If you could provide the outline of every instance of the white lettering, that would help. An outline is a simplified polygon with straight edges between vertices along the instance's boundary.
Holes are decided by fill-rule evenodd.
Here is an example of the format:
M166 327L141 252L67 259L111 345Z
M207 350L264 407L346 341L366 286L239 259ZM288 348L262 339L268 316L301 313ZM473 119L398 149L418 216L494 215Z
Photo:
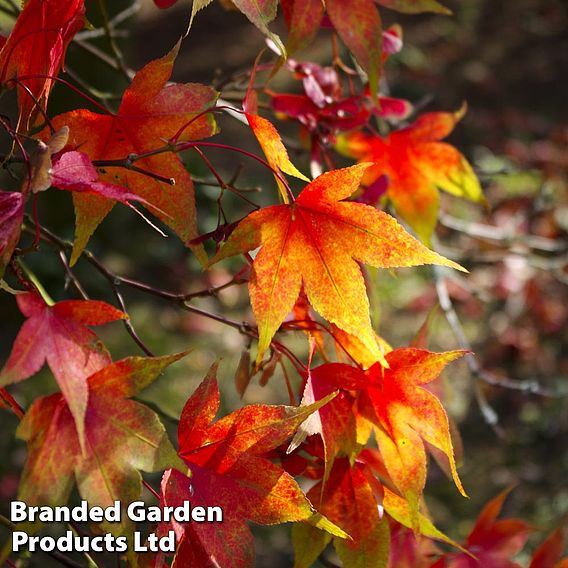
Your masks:
M173 508L173 516L176 521L181 522L189 522L191 518L190 506L190 502L186 500L181 507ZM169 518L164 520L170 520Z
M25 521L27 517L26 512L27 507L25 503L21 501L14 501L11 503L11 507L10 520L13 522L18 522Z
M20 531L14 531L12 534L12 548L13 552L20 552L20 547L27 543L29 537L26 532Z
M55 548L56 546L56 542L54 538L49 536L44 536L46 537L41 538L39 542L40 549L44 552L52 552Z
M108 522L120 522L121 514L120 501L116 500L113 505L106 508L105 513L105 517Z
M134 535L134 551L137 552L147 552L149 548L142 544L141 539L141 533L135 530ZM129 513L129 518L132 519L132 518Z
M207 507L207 521L210 522L222 522L223 520L223 512L221 507L217 506L213 506L211 507Z
M140 501L133 501L128 507L127 511L127 515L129 519L135 522L141 522L145 521L144 502Z
M161 552L175 552L175 532L172 530L170 530L167 536L162 537L159 542L159 548Z

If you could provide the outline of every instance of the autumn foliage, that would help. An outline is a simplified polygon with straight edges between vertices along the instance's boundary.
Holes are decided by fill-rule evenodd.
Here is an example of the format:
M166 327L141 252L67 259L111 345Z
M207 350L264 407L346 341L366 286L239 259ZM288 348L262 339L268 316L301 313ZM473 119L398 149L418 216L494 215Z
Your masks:
M474 169L464 154L447 140L468 109L422 112L406 100L383 93L389 58L402 49L402 29L396 25L383 29L381 13L451 15L449 8L434 0L233 0L230 4L266 37L268 47L246 71L237 102L207 84L171 82L175 62L186 40L172 36L170 49L132 73L114 41L111 3L76 0L28 0L14 14L12 31L0 43L1 126L8 145L3 160L18 186L0 193L0 274L3 292L21 313L20 326L0 373L0 407L21 419L15 435L28 445L17 496L31 505L65 505L76 492L91 505L110 506L117 499L125 505L143 497L158 505L222 506L223 524L166 522L148 528L159 535L173 529L178 543L175 555L125 555L117 561L142 566L245 568L256 564L252 525L290 523L295 567L305 568L338 562L347 568L502 568L520 566L515 559L536 527L517 519L498 519L507 490L485 505L465 542L459 543L438 528L423 499L432 458L464 498L470 490L460 479L461 443L438 377L467 362L472 372L482 372L466 340L458 333L449 351L428 350L429 325L417 321L413 345L390 346L390 330L371 317L372 267L404 277L419 266L436 283L443 310L454 317L443 275L459 271L467 282L468 258L440 246L436 235L441 209L440 189L482 210L490 206ZM229 411L220 396L217 361L187 400L177 421L177 442L170 440L171 424L154 404L137 397L173 364L192 355L192 336L187 337L188 352L155 354L139 336L124 299L131 290L151 295L196 318L208 318L236 329L247 339L239 367L232 370L241 399L252 381L267 384L278 368L286 379L280 386L289 405L247 404ZM223 288L247 283L252 317L242 322L194 305L192 294L162 289L114 271L89 249L92 236L117 204L148 221L141 230L166 232L179 240L204 271L233 271L229 283L201 293L212 298ZM86 18L99 8L110 48L98 56L129 82L118 101L106 101L97 90L62 75L70 42L89 43L77 33L92 26ZM260 205L224 177L208 150L232 152L272 176ZM75 212L73 241L67 241L44 225L37 204L48 207L55 189L68 193ZM221 190L216 228L202 231L208 211L200 211L196 197L196 179L186 155L198 160ZM60 259L69 287L53 292L55 302L26 261L32 252ZM46 363L59 391L36 399L27 409L18 404L19 383L38 374ZM133 339L131 355L116 361L92 328L107 324L118 332L119 321ZM530 568L562 568L563 526L535 551ZM322 33L333 43L334 61L328 67L296 58ZM215 141L224 120L239 120L248 137L247 148ZM90 282L76 277L77 265L105 279L116 303L91 298ZM74 104L59 114L52 113L49 98L55 89L82 97L84 109ZM227 190L246 201L248 213L242 218L225 214L220 201ZM212 0L194 0L181 31L191 33ZM136 527L126 520L103 529L130 538ZM272 82L276 74L287 74L296 92L279 92ZM300 151L292 153L287 139L280 136L280 120L286 120ZM282 15L286 35L274 32L277 14ZM173 7L177 0L153 0L160 10ZM1 559L16 562L7 545ZM37 523L24 529L34 533L45 529ZM328 559L330 542L335 550L333 562Z

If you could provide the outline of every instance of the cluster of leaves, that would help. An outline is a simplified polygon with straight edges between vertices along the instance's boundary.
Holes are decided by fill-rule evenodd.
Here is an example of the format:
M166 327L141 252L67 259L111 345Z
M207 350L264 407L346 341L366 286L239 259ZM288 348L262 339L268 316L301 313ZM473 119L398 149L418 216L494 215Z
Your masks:
M402 47L401 28L382 29L378 5L402 12L449 12L435 0L282 0L281 7L290 33L285 43L267 27L277 14L277 0L233 2L269 39L278 56L264 67L291 73L302 82L303 94L274 93L267 85L257 86L255 65L240 109L216 102L220 94L207 85L169 83L180 42L164 57L150 62L133 76L115 111L82 92L90 107L50 116L47 100L54 85L78 89L58 77L69 44L85 22L84 0L26 0L10 35L0 43L0 85L17 91L18 119L15 125L2 115L1 123L13 146L4 163L19 170L20 191L0 192L0 275L14 275L19 291L8 287L25 319L0 375L1 404L22 418L16 434L29 445L19 488L19 498L31 505L61 505L68 501L74 486L91 505L108 506L118 499L125 505L141 496L143 472L163 472L159 503L168 507L189 499L195 505L223 507L223 525L173 522L155 527L157 533L173 528L179 544L174 559L152 558L155 567L170 559L173 566L252 566L255 548L247 521L269 525L291 521L296 567L311 566L331 541L344 567L451 566L516 567L511 558L522 548L531 529L519 520L496 521L505 494L487 505L466 543L460 546L433 526L422 498L430 452L466 496L457 472L449 421L435 382L448 363L470 354L464 349L435 354L421 344L393 349L372 327L364 266L390 269L431 265L466 271L431 248L440 208L439 189L477 203L485 202L477 176L459 150L443 142L466 111L427 113L402 126L412 111L411 103L379 94L384 62ZM256 325L234 323L218 314L198 313L233 326L258 343L255 364L246 358L238 373L241 394L259 369L265 382L286 357L300 375L301 404L287 406L249 405L214 421L220 405L215 366L187 402L179 421L176 452L156 411L132 398L185 353L155 357L139 340L117 292L121 309L89 298L73 273L73 265L83 258L115 284L120 281L196 312L186 297L113 275L86 247L90 238L116 202L145 209L176 234L206 268L231 256L243 255L247 262L245 272ZM266 157L253 156L275 175L278 204L258 208L240 221L222 224L212 234L199 236L193 182L178 153L194 148L224 189L228 187L202 150L210 146L247 154L240 148L203 140L218 133L215 113L223 109L237 115L249 126ZM81 298L53 302L23 262L22 227L37 236L31 248L56 246ZM75 211L76 238L70 246L41 225L34 208L39 195L51 187L71 192ZM352 54L360 69L349 68L337 55L333 68L295 61L287 56L307 46L322 27L332 29ZM297 122L310 160L313 181L295 167L274 124L259 114L258 91L268 96L275 115ZM121 319L147 355L113 362L107 349L89 328ZM4 387L35 375L46 361L62 392L37 399L25 413ZM561 530L534 555L532 568L561 566ZM289 350L275 334L292 330L304 331L310 348L307 363ZM135 528L127 520L104 529L128 537ZM416 235L417 239L382 208L387 202ZM296 197L285 175L308 182ZM210 236L222 242L210 259L204 245ZM340 169L333 165L341 154L359 162ZM194 0L191 20L209 1ZM295 477L313 482L306 494ZM374 121L391 131L379 135ZM24 218L29 201L35 218ZM162 9L176 2L155 0ZM117 68L124 64L115 46ZM128 562L140 561L130 552Z

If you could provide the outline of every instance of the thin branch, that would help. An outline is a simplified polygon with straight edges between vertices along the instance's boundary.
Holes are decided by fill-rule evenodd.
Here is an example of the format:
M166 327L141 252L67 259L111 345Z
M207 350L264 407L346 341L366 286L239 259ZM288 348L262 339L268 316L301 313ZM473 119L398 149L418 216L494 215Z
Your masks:
M98 5L103 21L103 27L108 41L119 71L124 75L127 80L130 80L130 71L126 66L121 52L115 40L111 27L105 2L102 0L97 0Z
M113 37L118 37L120 31L116 29L120 24L138 13L141 7L141 2L136 0L133 4L117 14L109 21L109 27L111 30ZM76 34L75 38L84 39L90 39L104 36L107 33L104 27L91 30L85 30ZM129 33L125 31L124 34Z
M126 313L126 307L119 286L124 285L132 287L164 299L175 302L178 306L187 311L213 320L235 329L244 335L257 339L259 335L258 328L244 321L233 320L224 316L203 309L190 304L188 297L193 299L194 295L177 294L155 288L150 285L117 275L106 267L94 254L85 249L82 254L89 263L101 273L110 284L114 294L122 310ZM286 356L300 373L305 370L305 366L301 360L279 341L272 339L271 346L274 350ZM62 239L43 226L39 226L42 239L63 250L72 250L73 244ZM135 331L130 320L123 320L128 332L144 352L151 355L151 351L144 344ZM23 230L29 233L33 231L30 227L24 226ZM29 221L29 216L25 218Z
M87 41L76 37L73 42L85 51L91 55L95 57L100 61L115 71L120 72L120 69L116 62L103 51L98 48ZM131 79L134 75L134 71L129 71L129 78Z
M510 228L496 226L480 223L465 221L447 214L442 213L439 218L440 223L451 229L471 237L483 240L501 242L509 246L517 244L523 245L531 249L543 252L549 253L561 251L568 251L568 245L567 241L551 239L535 235L527 235L519 234Z
M70 282L72 282L75 288L81 297L85 300L89 300L89 297L78 279L70 267L68 261L66 254L64 250L59 250L59 256L62 263L66 272L68 278Z
M453 305L449 293L442 271L438 266L434 266L435 285L439 303L452 330L461 349L471 352L465 355L465 359L471 374L476 378L480 378L481 366L473 354L470 342L467 338ZM495 432L500 438L504 438L504 432L499 424L498 415L490 405L485 396L478 383L475 386L476 398L483 416L486 422Z

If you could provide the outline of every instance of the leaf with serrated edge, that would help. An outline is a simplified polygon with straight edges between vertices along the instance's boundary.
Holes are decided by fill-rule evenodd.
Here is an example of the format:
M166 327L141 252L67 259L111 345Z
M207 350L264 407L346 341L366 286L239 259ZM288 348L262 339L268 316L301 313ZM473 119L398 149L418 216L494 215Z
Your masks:
M84 422L88 398L87 377L111 363L110 355L100 340L87 326L100 325L128 317L123 312L104 302L89 300L67 300L48 306L40 296L34 293L16 295L19 310L28 318L22 326L16 338L9 357L0 374L0 386L22 381L38 372L46 361L49 365L63 393L75 422L80 442L83 444Z
M457 149L441 140L449 135L458 121L462 118L466 109L465 105L455 113L434 112L424 114L408 127L393 132L385 138L361 132L355 132L338 137L337 150L345 155L366 162L371 161L375 164L364 173L363 184L369 186L384 174L389 180L387 195L399 216L409 224L422 241L429 244L438 218L440 197L438 189L480 204L486 204L479 181L469 163Z
M28 455L19 488L19 498L29 505L55 506L63 504L67 501L75 479L80 495L92 506L109 507L117 500L125 505L140 498L142 480L138 470L150 472L170 467L184 467L176 455L157 415L144 405L129 399L148 386L165 368L185 355L181 353L157 358L130 357L107 366L89 377L87 382L90 394L85 417L85 449L81 451L76 427L68 405L60 393L36 400L19 425L17 435L28 442ZM129 521L110 523L104 528L115 535L128 533Z
M250 567L253 558L252 537L245 521L249 519L261 525L304 520L337 532L342 532L326 519L314 514L314 509L292 477L263 456L289 439L302 421L333 397L328 397L314 405L299 407L256 405L247 406L228 415L216 422L212 422L220 404L215 365L201 384L187 402L182 413L178 431L179 455L186 463L191 473L190 479L180 472L172 471L166 472L162 485L162 500L165 505L174 506L186 499L191 500L192 506L220 506L223 511L223 523L181 524L173 520L172 525L179 539L186 543L176 556L176 566L198 561L203 567L212 565L211 557L221 566Z
M261 247L254 260L249 285L251 301L259 329L259 342L257 360L259 362L283 320L292 309L299 294L302 282L310 303L323 317L345 331L358 337L379 360L383 357L370 321L368 300L359 262L385 268L437 264L463 270L459 265L433 252L411 236L389 215L364 204L345 201L358 187L361 177L370 164L359 164L353 167L325 172L304 188L294 203L263 208L251 214L240 223L210 263Z
M92 160L124 160L131 154L141 154L154 150L162 144L161 140L167 140L175 136L179 130L193 120L178 139L184 141L207 137L216 133L216 124L211 113L196 118L197 114L215 105L218 93L211 88L200 84L167 84L179 49L179 43L164 57L150 62L137 73L124 93L117 113L99 114L83 109L76 110L59 115L52 119L54 128L69 127L69 146L82 152ZM193 182L179 157L170 151L137 160L136 166L175 181L174 186L126 168L98 168L100 181L122 186L153 206L152 211L188 245L197 236L195 203ZM73 197L76 216L76 236L70 264L75 263L93 232L111 210L116 201L97 195L76 192ZM204 261L204 252L198 246L194 251ZM44 130L40 136L47 139L50 130Z

